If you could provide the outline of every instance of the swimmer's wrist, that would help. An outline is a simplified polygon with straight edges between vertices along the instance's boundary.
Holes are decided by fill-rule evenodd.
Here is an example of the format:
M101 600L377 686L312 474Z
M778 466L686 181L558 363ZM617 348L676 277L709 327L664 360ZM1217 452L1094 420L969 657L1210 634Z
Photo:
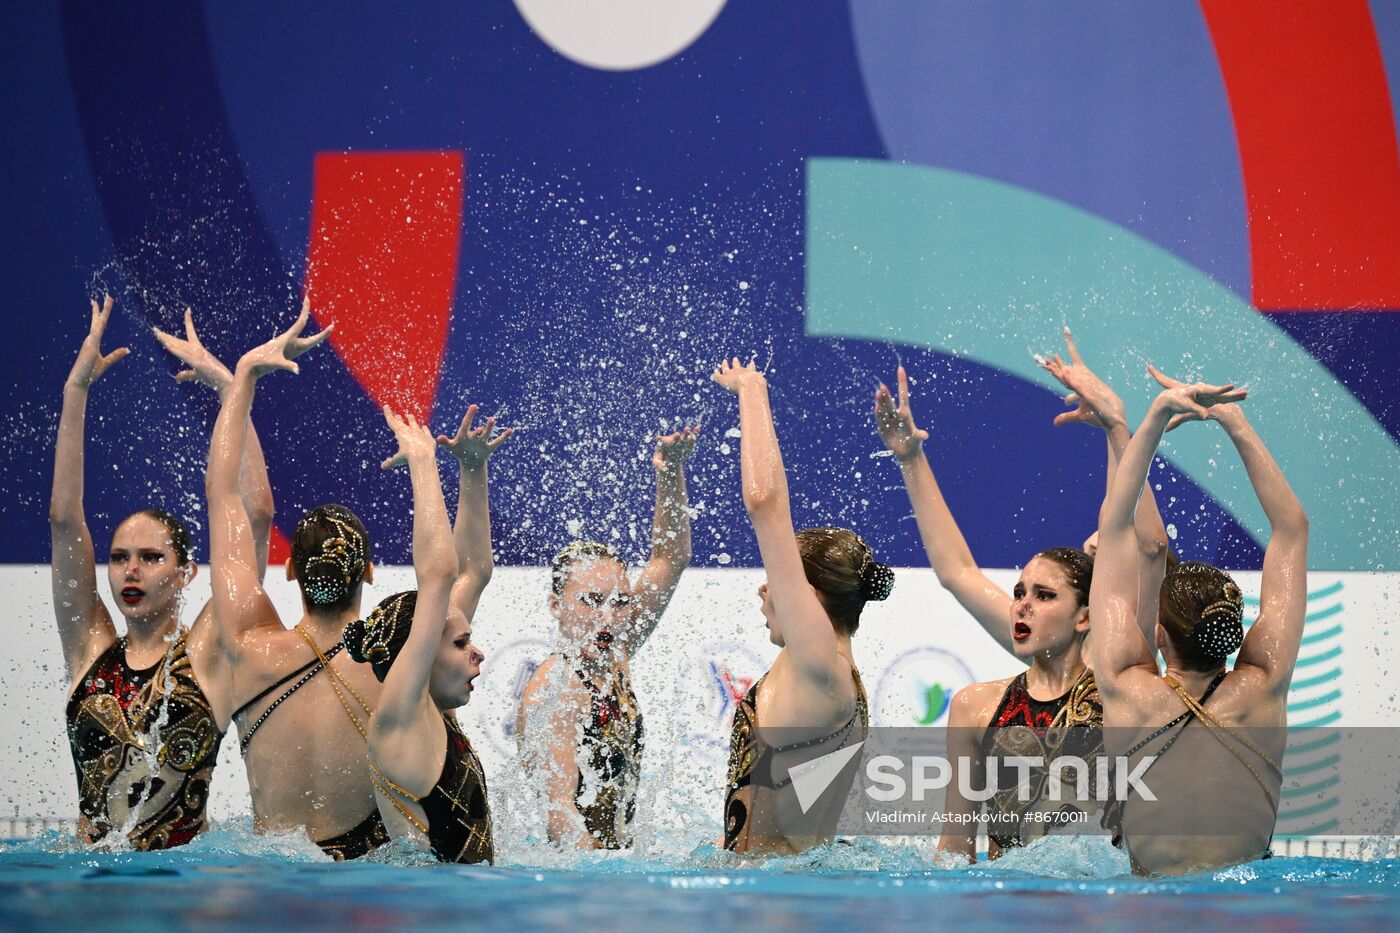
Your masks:
M897 462L902 468L916 465L921 461L925 460L925 453L922 441L918 441L915 445L912 453L902 455L892 451Z

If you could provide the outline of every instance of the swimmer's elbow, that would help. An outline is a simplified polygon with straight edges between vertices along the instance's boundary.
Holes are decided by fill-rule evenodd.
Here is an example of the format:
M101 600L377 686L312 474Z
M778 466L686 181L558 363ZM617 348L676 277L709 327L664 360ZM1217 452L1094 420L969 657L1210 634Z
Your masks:
M447 589L452 587L457 578L457 570L455 556L445 557L439 551L434 551L430 556L415 559L415 574L419 589L424 589L430 587Z

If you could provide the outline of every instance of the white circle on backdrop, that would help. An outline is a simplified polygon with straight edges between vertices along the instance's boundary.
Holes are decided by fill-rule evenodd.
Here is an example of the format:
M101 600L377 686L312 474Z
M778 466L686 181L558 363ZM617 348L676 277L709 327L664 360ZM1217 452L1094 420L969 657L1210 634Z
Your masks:
M670 59L687 48L705 32L725 5L726 0L513 0L520 14L536 35L559 54L577 63L601 70L622 71L642 69Z

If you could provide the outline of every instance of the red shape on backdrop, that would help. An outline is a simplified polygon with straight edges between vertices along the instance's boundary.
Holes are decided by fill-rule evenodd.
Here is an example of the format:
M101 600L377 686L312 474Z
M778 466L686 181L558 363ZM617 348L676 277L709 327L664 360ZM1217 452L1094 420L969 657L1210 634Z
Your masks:
M307 286L317 324L337 326L329 341L341 359L373 401L426 420L431 411L446 345L459 255L464 185L464 158L461 152L428 152L320 153L315 157Z
M1230 100L1241 155L1252 253L1254 306L1265 310L1400 309L1400 158L1383 59L1367 3L1360 0L1201 0Z
M290 558L290 542L284 534L274 523L270 531L268 566L285 565Z

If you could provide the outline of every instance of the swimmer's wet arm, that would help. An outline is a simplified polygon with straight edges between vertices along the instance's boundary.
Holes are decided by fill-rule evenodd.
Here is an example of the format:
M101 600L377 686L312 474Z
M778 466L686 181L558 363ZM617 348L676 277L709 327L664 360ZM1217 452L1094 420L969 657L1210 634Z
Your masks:
M1154 647L1138 626L1138 573L1134 524L1137 507L1154 455L1166 430L1186 420L1207 419L1210 407L1243 399L1245 392L1231 385L1185 384L1170 378L1149 365L1149 371L1164 388L1150 406L1148 414L1126 448L1100 512L1098 549L1090 599L1091 629L1096 635L1089 640L1091 666L1101 687L1110 692L1117 689L1116 677L1132 668L1147 668L1155 679L1158 673Z
M690 426L679 432L657 437L652 461L656 474L656 497L652 522L650 557L635 588L635 604L632 615L633 635L628 641L631 651L641 646L654 630L673 596L682 574L689 565L692 553L691 522L684 464L693 453L699 431L699 426Z
M94 548L84 512L84 455L86 407L90 386L130 351L123 347L103 355L99 346L114 303L108 295L101 306L91 301L90 328L64 386L63 401L56 442L54 476L49 512L51 539L51 578L53 602L65 662L70 678L96 655L95 646L105 646L116 634L108 612L97 591Z
M847 662L840 656L834 628L805 574L792 520L788 485L769 400L767 381L752 363L743 366L737 358L721 365L712 376L716 382L738 396L740 421L741 475L743 501L753 524L775 612L781 617L786 652L791 655L809 679L825 686L849 678Z
M547 691L548 673L546 669L554 660L547 660L532 676L521 699L521 706L517 721L519 751L522 764L528 769L543 763L547 835L551 842L564 848L586 849L592 847L574 800L578 784L577 751L583 717L589 713L580 689L566 689L561 693Z
M910 405L908 377L902 365L898 370L898 405L884 384L875 395L875 420L881 438L896 457L926 554L939 582L1000 646L1011 653L1014 644L1010 623L1011 598L981 571L940 489L923 448L928 433L915 425Z
M206 474L206 497L210 513L210 558L215 628L227 651L235 649L245 634L263 627L281 627L281 622L259 579L257 551L250 518L240 490L240 474L257 378L278 370L298 371L293 359L322 342L330 333L330 327L306 339L299 335L310 320L309 299L304 302L298 319L287 331L244 354L236 366L232 385L224 398L213 430Z
M1157 671L1155 650L1138 625L1138 560L1134 525L1137 505L1152 459L1174 411L1160 394L1153 402L1141 426L1126 447L1100 511L1098 531L1099 537L1089 604L1092 637L1089 641L1090 665L1101 688L1113 692L1117 676L1130 668L1150 666L1155 677Z
M383 413L398 442L398 451L382 463L385 470L406 462L409 470L413 496L412 552L417 595L409 635L386 675L371 726L373 735L378 736L395 729L411 726L425 719L434 725L437 714L428 692L431 671L442 639L452 586L457 576L457 559L452 547L452 534L436 460L437 442L425 426L419 424L412 415L399 417L386 406Z
M494 571L487 465L488 458L514 432L512 427L495 434L495 417L489 417L479 428L472 425L479 408L474 404L468 408L454 438L438 435L437 444L452 454L459 467L459 494L452 534L458 569L450 602L470 620Z
M249 518L254 540L259 580L265 579L272 524L275 513L275 503L259 438L250 418L240 471L239 487ZM155 328L154 335L164 348L189 368L176 373L176 381L194 381L212 388L222 403L233 384L233 373L202 344L193 321L192 309L186 308L184 320L186 335L183 339Z
M955 693L950 705L947 726L947 757L950 769L950 777L945 793L942 829L937 848L938 854L951 856L969 863L976 862L976 840L978 823L974 820L982 805L967 798L961 787L985 787L981 751L977 741L978 727L985 727L987 712L981 695L984 684L974 684ZM964 762L978 772L965 777L960 773Z
M1069 360L1068 364L1057 354L1049 358L1037 357L1042 367L1071 392L1064 399L1065 404L1075 406L1074 410L1062 412L1054 418L1053 424L1083 423L1103 430L1106 437L1107 456L1105 498L1109 493L1122 455L1130 440L1125 407L1118 394L1086 364L1069 329L1065 326L1063 334ZM1139 588L1137 617L1139 626L1150 643L1153 639L1161 580L1166 568L1167 536L1150 485L1139 498L1135 516L1135 530L1139 552L1138 574Z
M1257 496L1272 529L1265 551L1261 581L1259 617L1247 632L1236 663L1262 668L1267 682L1277 693L1287 691L1294 670L1306 616L1306 581L1309 520L1306 511L1271 454L1237 405L1222 405L1211 409L1211 419L1219 421L1238 451Z

